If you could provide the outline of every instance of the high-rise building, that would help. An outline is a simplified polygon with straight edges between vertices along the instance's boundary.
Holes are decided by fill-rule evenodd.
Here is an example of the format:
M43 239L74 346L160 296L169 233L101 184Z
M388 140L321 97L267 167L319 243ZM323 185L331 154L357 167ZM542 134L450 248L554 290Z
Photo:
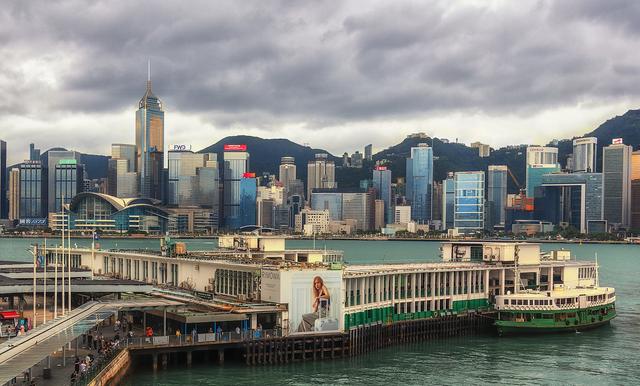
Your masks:
M412 216L411 213L411 206L405 205L396 205L394 208L394 223L397 224L408 224L411 220Z
M454 228L455 196L455 187L454 174L449 171L447 179L442 181L442 229L445 230Z
M25 161L19 165L20 181L20 185L19 214L20 220L25 220L31 223L34 221L43 220L48 217L47 206L47 170L40 161Z
M558 160L558 149L554 147L527 146L526 165L526 193L527 197L535 197L536 188L541 186L542 176L546 174L560 172L561 170Z
M393 211L392 188L392 172L385 166L376 166L373 171L372 179L373 181L373 187L376 191L376 198L383 200L385 208L384 213L384 224L393 222Z
M432 210L432 221L438 222L439 225L441 225L442 219L442 210L443 190L443 186L441 182L434 181L433 186Z
M19 168L13 168L9 173L9 182L8 193L9 209L8 218L13 221L19 220L20 216L20 172Z
M621 143L616 143L603 148L603 216L609 226L629 228L631 221L631 165L632 147Z
M39 161L40 159L40 149L34 147L36 146L32 143L29 146L29 160L34 161Z
M505 211L507 195L507 177L508 169L506 165L488 165L487 186L487 200L489 208L489 212L487 214L487 229L491 230L497 226L504 229L505 223Z
M363 166L363 154L358 151L357 151L351 155L351 167L356 168L362 168Z
M350 165L349 154L346 152L344 152L342 158L342 167L345 168L350 167Z
M223 210L225 222L225 226L229 229L236 229L241 226L240 213L241 194L240 189L240 185L241 181L249 169L250 157L246 145L225 145L223 159L224 163L223 170Z
M312 190L315 189L333 189L338 187L335 181L335 163L328 159L328 154L324 153L315 154L315 159L308 162L307 169L307 198L310 199Z
M257 225L256 213L257 179L254 177L242 177L239 184L240 190L239 215L237 226L237 229L244 226Z
M489 157L490 153L490 145L481 143L479 142L475 142L470 144L470 147L478 149L478 156L481 158Z
M372 156L373 156L372 151L372 144L369 144L365 146L364 151L364 156L365 160L371 161L373 159Z
M273 199L265 199L256 201L257 215L257 220L256 225L270 228L274 227L275 222L275 218L274 218L276 207L275 203Z
M356 230L369 231L373 225L373 195L369 192L363 192L359 190L353 190L345 189L340 191L333 189L315 189L311 196L311 209L315 211L329 211L330 217L332 221L354 221Z
M454 227L458 229L461 233L471 233L484 229L485 212L485 179L484 172L480 171L470 171L468 172L457 172L454 174L455 194L454 221Z
M48 156L47 165L42 165L48 169L47 196L46 212L58 212L56 204L56 200L61 196L58 192L58 187L56 184L56 175L55 170L60 161L64 161L69 164L70 160L75 160L76 164L74 165L79 165L81 162L81 154L75 151L59 150L48 150ZM67 199L66 203L68 203L72 197L64 197ZM82 174L80 178L85 179Z
M53 204L48 208L49 212L53 212L57 213L61 212L63 203L68 205L76 195L84 190L84 169L83 165L79 164L75 158L63 159L58 161L54 168L48 170L49 176L53 175L55 188L49 191L49 197L54 196Z
M572 170L574 172L583 172L592 173L596 172L597 139L596 137L584 137L584 138L573 139Z
M142 197L159 199L162 194L161 190L162 170L164 166L164 112L162 106L162 102L152 93L151 81L149 76L147 82L146 92L139 102L139 108L136 113L136 172L138 172L140 181L139 185L140 193Z
M7 149L6 142L0 139L0 219L8 218L8 207L7 184L7 164L6 166L7 158Z
M338 221L342 220L342 193L329 189L324 190L322 189L316 189L309 198L311 210L322 211L326 210L329 211L331 221Z
M376 199L374 202L374 230L380 230L386 225L385 218L386 213L384 201L380 199Z
M640 228L640 151L633 151L631 158L631 228L635 230Z
M138 176L135 170L136 164L136 145L130 144L112 144L111 151L111 158L108 162L107 187L107 191L109 195L125 198L138 197Z
M278 180L283 183L285 187L292 181L296 180L297 178L296 166L294 157L281 157L281 163L279 167L279 173Z
M432 199L433 177L433 149L425 143L421 143L416 147L412 147L410 156L406 161L406 197L410 202L412 209L412 215L414 220L419 223L428 223L432 218Z
M214 161L217 166L214 153L209 154L195 153L183 146L175 146L168 151L168 179L166 204L183 207L186 206L198 206L201 198L199 188L199 177L198 170L206 166L207 161Z

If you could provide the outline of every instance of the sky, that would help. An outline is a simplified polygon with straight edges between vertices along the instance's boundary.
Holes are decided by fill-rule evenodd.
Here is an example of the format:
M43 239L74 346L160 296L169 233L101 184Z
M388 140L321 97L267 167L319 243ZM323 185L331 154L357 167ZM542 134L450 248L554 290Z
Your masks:
M190 144L197 150L230 135L253 135L268 138L285 138L339 154L361 150L369 142L377 152L416 132L466 143L481 141L496 148L511 144L545 144L552 139L570 138L590 131L609 118L640 106L640 2L615 0L509 1L261 1L89 1L7 0L0 9L0 138L8 142L10 163L25 159L29 142L44 150L56 145L88 153L109 154L111 143L133 143L136 104L144 92L149 60L154 93L162 99L165 110L165 144Z

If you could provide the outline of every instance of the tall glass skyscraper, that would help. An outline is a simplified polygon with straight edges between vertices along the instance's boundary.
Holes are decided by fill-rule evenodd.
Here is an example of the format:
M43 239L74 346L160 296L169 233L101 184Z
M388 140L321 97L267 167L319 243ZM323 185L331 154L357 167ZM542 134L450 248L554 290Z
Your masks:
M611 145L603 148L603 214L604 220L607 220L609 226L629 228L631 221L631 167L632 147L621 143Z
M53 206L49 207L49 212L54 212L58 213L62 211L62 204L68 204L79 193L83 191L84 171L83 166L74 159L67 160L60 160L55 166L53 170L49 169L49 174L54 176L55 190L49 192L49 197L55 196Z
M225 226L229 229L237 229L240 225L240 207L241 199L240 184L243 177L249 169L250 157L245 145L225 145L225 151L223 157L224 164L223 175L223 210L225 221ZM238 151L232 149L239 149Z
M573 153L572 157L573 167L572 172L585 172L592 173L596 172L596 163L597 141L597 137L587 137L583 138L580 138L573 140Z
M428 223L432 218L433 159L433 149L425 143L421 143L416 147L412 147L410 156L406 161L406 196L411 204L413 220L422 223Z
M527 197L535 197L536 188L541 187L542 176L546 174L560 172L561 170L560 165L558 162L558 149L553 147L529 146L527 147L526 168L526 193Z
M8 218L8 206L7 183L8 180L7 175L7 167L6 163L7 157L7 147L5 141L0 140L0 219L4 219Z
M453 173L449 172L447 179L442 181L442 191L443 195L442 200L442 224L443 230L451 229L454 228L455 199L455 184L454 177Z
M19 215L21 220L36 219L46 219L48 214L46 209L47 203L46 199L47 195L47 168L44 168L40 161L26 161L19 165L20 181L20 190Z
M164 113L161 102L153 93L151 87L151 81L148 77L146 92L139 102L139 108L136 114L136 170L139 174L140 184L139 182L140 195L143 197L160 199L162 195L161 188L161 177L163 165L164 139Z
M456 172L454 176L455 190L455 202L454 225L462 233L466 233L478 231L484 229L485 189L485 179L484 172L480 171L474 171L470 172Z
M505 208L507 196L507 176L508 170L506 165L488 165L487 188L487 200L489 205L489 209L487 227L490 230L497 226L504 228L505 224Z
M61 194L58 193L57 176L55 171L60 162L61 161L65 161L67 165L71 165L71 160L75 161L74 167L81 162L81 154L75 151L59 150L49 150L47 164L48 172L48 178L47 187L48 191L47 208L47 212L59 212L60 206L60 201ZM69 197L65 194L67 204L73 197ZM83 182L84 176L80 175L79 177Z
M241 179L239 184L240 190L240 194L238 223L233 228L239 228L244 226L257 225L256 216L257 181L256 177L247 177Z
M384 166L377 166L373 171L373 186L376 191L377 198L384 201L384 219L385 223L393 223L393 210L392 191L391 187L392 183L392 175L391 170L389 170Z

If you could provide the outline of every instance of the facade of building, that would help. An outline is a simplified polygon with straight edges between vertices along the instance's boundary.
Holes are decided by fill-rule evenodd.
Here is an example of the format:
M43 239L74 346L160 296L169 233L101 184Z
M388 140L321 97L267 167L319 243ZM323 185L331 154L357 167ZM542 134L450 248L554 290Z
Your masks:
M8 218L13 221L19 220L20 216L20 172L19 168L12 168L9 173L9 184L8 188L9 208Z
M369 144L365 146L364 151L364 156L365 160L369 161L373 160L372 145L373 144Z
M475 142L470 144L470 147L478 149L478 156L481 158L489 157L490 155L490 145L486 144L483 144L479 142Z
M257 225L256 213L257 211L256 203L257 193L257 179L254 177L243 177L240 182L240 194L239 217L239 221L234 228L239 228L245 226Z
M363 154L358 151L357 151L351 155L351 164L350 166L354 168L362 168L363 166L363 158L364 160Z
M572 169L573 172L579 172L596 173L596 167L597 143L597 137L586 137L584 138L580 138L573 140Z
M307 169L307 199L310 199L313 189L334 189L338 187L335 181L335 163L328 159L328 155L325 153L320 153L315 155L315 159L308 162Z
M42 165L48 169L47 193L48 197L47 202L47 212L58 212L59 205L56 207L56 200L59 200L61 196L58 191L57 187L55 170L60 161L69 162L74 162L70 160L75 160L76 164L81 164L81 156L79 152L62 150L50 150L48 153L48 158L47 165ZM80 174L80 178L84 179L84 176Z
M432 200L433 178L433 150L425 143L421 143L416 147L412 147L410 156L406 162L406 196L411 205L413 219L420 223L428 223L432 218Z
M282 183L285 188L287 188L291 182L297 180L297 170L294 157L282 157L281 162L279 167L279 171L278 180Z
M377 199L374 202L374 229L379 230L383 228L386 224L385 219L386 210L385 209L385 204L383 200Z
M330 220L335 221L342 220L342 214L343 210L342 205L342 193L331 190L321 190L317 189L310 197L310 206L313 211L328 211L330 216Z
M327 210L321 210L319 211L306 208L295 215L295 231L299 233L304 233L305 235L324 234L329 233L330 215Z
M374 208L373 197L370 192L354 191L346 190L342 191L315 189L311 196L311 209L317 211L322 211L326 210L329 212L331 221L342 221L353 220L355 225L356 230L366 231L371 230L374 224Z
M603 148L603 216L609 226L616 227L630 228L631 223L631 165L632 147L621 143L607 146Z
M487 179L487 199L489 210L487 214L487 228L490 230L497 226L504 230L505 222L505 210L507 194L507 176L508 170L506 165L489 165Z
M136 145L130 144L112 144L111 151L111 158L109 161L108 179L107 183L108 189L108 194L119 197L138 197L138 175L136 172Z
M53 173L55 190L49 191L49 197L54 196L53 206L49 207L49 212L53 212L57 213L62 211L62 206L70 203L73 197L84 190L83 178L84 172L84 167L73 158L59 160L53 169L49 169L49 178Z
M453 173L449 172L447 179L442 181L442 229L445 230L454 228L455 199L455 184L454 177Z
M633 151L631 158L631 221L631 228L635 230L636 229L640 229L640 151Z
M603 175L599 173L555 173L544 175L542 181L543 193L540 198L536 197L535 206L537 219L548 221L554 224L566 223L573 226L582 233L587 233L589 222L603 221Z
M541 185L542 175L559 172L561 171L558 161L558 149L554 147L527 146L526 163L526 193L527 197L535 197L536 188Z
M484 229L485 215L485 176L483 171L472 171L470 172L457 172L454 174L455 194L454 221L454 227L458 229L460 233L472 233Z
M139 176L140 197L159 199L163 192L159 191L161 184L161 175L164 164L164 113L161 100L153 94L151 86L150 77L147 81L146 91L139 103L139 108L136 113L136 171Z
M29 160L32 161L40 161L40 159L41 153L39 148L35 148L35 146L32 142L29 146Z
M374 168L372 178L373 187L376 191L376 198L381 199L384 203L384 223L390 223L393 219L392 172L386 166L378 166Z
M7 184L8 180L7 175L7 146L6 141L0 140L0 219L4 219L8 218L9 207L7 191Z
M396 205L394 208L394 223L397 224L407 224L411 221L412 217L411 212L411 206L405 205Z
M180 146L179 147L168 150L168 174L167 197L166 204L176 206L195 206L200 205L201 193L200 175L199 170L207 166L207 162L211 162L217 165L216 154L212 153L203 154L201 153L195 153ZM205 174L202 178L211 178L212 176Z
M20 181L19 218L22 223L28 225L38 223L37 225L46 225L46 219L48 215L47 208L47 195L48 179L47 170L40 161L25 161L19 165Z
M224 163L223 178L223 210L225 222L225 227L229 229L238 229L240 222L240 205L241 197L240 184L245 174L249 170L250 156L246 149L246 145L225 145L226 149L223 156Z

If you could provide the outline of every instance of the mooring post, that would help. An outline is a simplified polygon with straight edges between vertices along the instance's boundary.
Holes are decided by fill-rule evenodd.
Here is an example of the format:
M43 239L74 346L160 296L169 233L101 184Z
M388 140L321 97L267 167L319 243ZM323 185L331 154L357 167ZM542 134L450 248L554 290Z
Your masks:
M155 373L158 369L158 355L159 354L155 353L153 354L152 355L153 370Z
M169 355L165 353L163 354L162 355L162 365L163 369L167 369L168 362L168 358L167 355Z
M192 363L192 351L187 351L186 356L187 366L190 367L191 367Z
M225 359L225 350L223 349L219 349L218 352L218 360L219 364L223 364Z

